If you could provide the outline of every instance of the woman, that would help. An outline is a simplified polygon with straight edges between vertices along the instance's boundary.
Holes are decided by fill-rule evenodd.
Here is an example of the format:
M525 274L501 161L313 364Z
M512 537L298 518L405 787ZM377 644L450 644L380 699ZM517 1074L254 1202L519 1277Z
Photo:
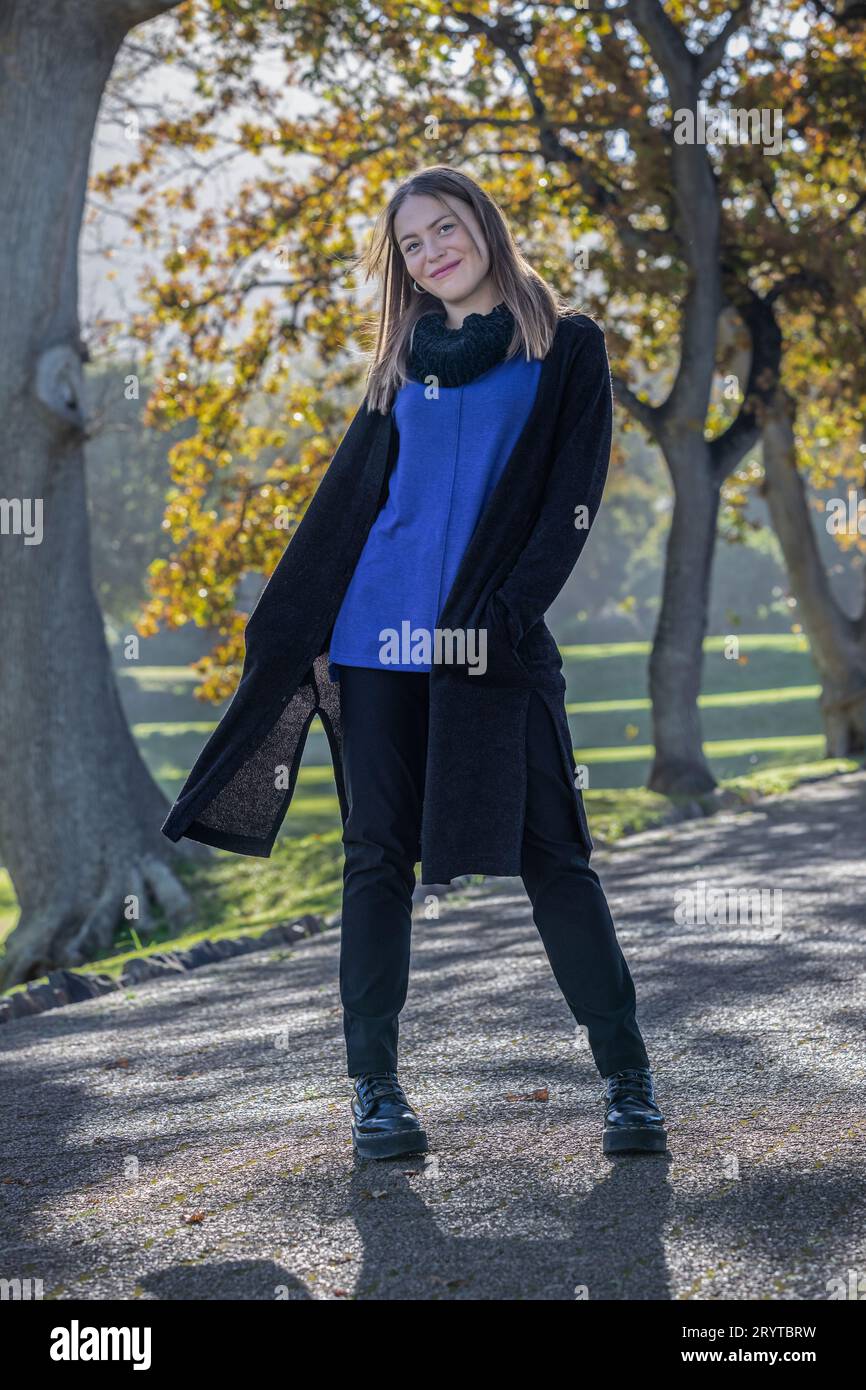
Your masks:
M340 976L355 1152L367 1158L426 1151L427 1138L397 1079L398 1017L407 993L414 867L421 855L424 883L448 882L460 872L521 873L555 977L605 1080L604 1152L666 1149L666 1135L635 1010L635 991L598 876L589 866L592 842L574 772L558 649L542 618L574 566L600 502L609 460L612 400L603 333L592 320L565 308L519 253L498 207L466 174L436 165L403 182L384 209L365 264L383 280L383 310L364 400L247 625L244 675L231 707L204 750L162 830L244 853L269 854L292 793L309 722L319 713L333 752L345 847ZM274 767L289 774L274 790Z

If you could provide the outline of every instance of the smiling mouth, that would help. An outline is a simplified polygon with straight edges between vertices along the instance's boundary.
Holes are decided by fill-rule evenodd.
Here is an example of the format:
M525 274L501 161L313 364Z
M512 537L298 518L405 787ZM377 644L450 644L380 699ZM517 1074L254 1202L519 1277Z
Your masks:
M432 273L432 278L439 278L448 273L459 265L458 261L442 268L438 271Z

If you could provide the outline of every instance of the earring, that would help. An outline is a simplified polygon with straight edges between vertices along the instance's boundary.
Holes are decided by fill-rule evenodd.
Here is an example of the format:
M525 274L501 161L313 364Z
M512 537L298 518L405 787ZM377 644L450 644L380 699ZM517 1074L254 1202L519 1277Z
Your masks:
M413 279L412 283L414 288L416 292L420 293L424 293L424 291L420 286L419 288L417 284Z

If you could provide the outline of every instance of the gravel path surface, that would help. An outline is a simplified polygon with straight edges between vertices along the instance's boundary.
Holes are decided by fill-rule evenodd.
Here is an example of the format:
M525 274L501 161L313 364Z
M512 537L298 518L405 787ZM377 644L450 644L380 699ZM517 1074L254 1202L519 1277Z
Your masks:
M866 1269L864 954L866 915L866 773L857 773L767 800L760 808L636 836L592 860L604 883L638 993L639 1015L669 1133L668 1155L601 1155L601 1080L549 969L520 880L500 879L437 899L438 920L417 902L410 992L401 1020L401 1081L423 1120L432 1147L428 1156L379 1162L357 1160L352 1153L338 988L338 930L281 951L266 951L5 1025L0 1038L0 1278L41 1279L45 1298L240 1299L310 1298L423 1299L824 1300ZM734 921L692 921L683 909L702 881L712 890L764 889L765 920L750 918L742 898Z

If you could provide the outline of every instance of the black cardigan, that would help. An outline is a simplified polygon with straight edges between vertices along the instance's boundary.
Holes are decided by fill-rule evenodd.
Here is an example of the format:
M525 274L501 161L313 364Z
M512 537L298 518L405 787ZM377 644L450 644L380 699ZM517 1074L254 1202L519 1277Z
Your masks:
M534 407L476 527L436 624L443 629L487 628L487 671L479 676L465 666L436 663L430 673L428 750L420 843L421 882L446 883L464 873L519 875L526 792L525 720L532 691L539 692L554 718L565 774L574 791L576 831L588 855L593 847L576 773L565 708L561 655L543 617L569 577L600 505L609 463L612 429L612 387L603 331L585 314L561 314L552 346L543 362ZM333 624L372 523L384 502L398 442L392 413L368 412L366 399L359 408L246 625L244 670L233 700L202 750L161 829L174 842L184 836L245 855L269 856L293 794L310 722L318 713L331 748L342 822L349 813L343 779L340 687L328 677L328 644Z

